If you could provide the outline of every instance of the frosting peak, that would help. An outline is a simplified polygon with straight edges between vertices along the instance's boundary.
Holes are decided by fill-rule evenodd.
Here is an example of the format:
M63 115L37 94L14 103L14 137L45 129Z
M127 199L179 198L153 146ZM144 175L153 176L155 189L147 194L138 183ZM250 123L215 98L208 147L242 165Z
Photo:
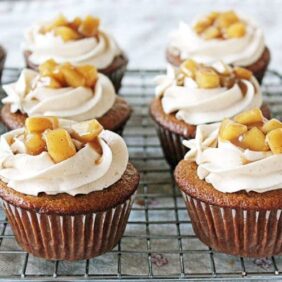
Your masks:
M120 179L126 168L128 161L128 153L126 145L122 138L115 133L105 130L98 135L97 140L101 149L101 154L90 143L82 144L77 141L73 140L79 150L73 155L63 161L56 163L46 150L36 155L31 155L27 153L27 149L25 143L25 130L22 128L7 133L1 136L0 147L0 178L10 187L21 193L32 195L37 195L42 192L49 194L67 193L71 195L85 194L107 188ZM75 122L66 120L59 120L59 126L70 132Z
M38 115L53 116L57 116L78 121L81 121L93 118L98 118L105 114L114 104L116 96L114 88L110 80L102 74L98 73L96 82L94 88L84 87L71 87L51 88L43 83L40 83L38 73L32 70L24 69L21 74L17 82L2 86L7 95L2 101L3 103L11 105L11 111L15 112L18 110L30 116Z
M248 72L246 77L237 74L238 70L235 68L233 69L219 62L214 63L212 66L207 67L200 64L199 71L193 71L192 75L187 75L183 69L185 62L177 71L168 65L167 74L158 76L155 80L157 84L156 91L156 96L160 97L163 109L166 114L175 113L177 119L185 121L187 123L195 125L220 121L226 117L231 117L245 110L255 107L260 107L262 104L262 97L258 83L247 70L239 69Z
M238 18L238 22L234 23L238 26L239 24L244 27L237 27L242 31L237 34L235 29L235 35L222 40L220 32L216 32L217 28L212 26L207 28L203 33L198 33L196 28L190 26L183 22L180 22L178 30L172 33L169 45L169 51L180 57L183 60L187 58L192 58L203 63L211 63L218 60L222 60L224 63L243 66L247 66L252 64L258 60L262 54L265 48L264 36L261 29L253 22L245 18ZM206 39L204 35L208 32L210 36ZM230 29L234 29L230 23ZM226 35L226 28L224 28L225 32Z
M201 125L197 127L196 135L195 139L184 141L184 145L190 148L184 159L194 161L198 164L197 173L200 179L205 179L205 181L212 184L214 188L222 192L232 193L244 190L248 192L253 191L260 193L282 188L282 123L274 119L269 121L264 119L258 122L254 121L254 117L258 110L254 110L238 115L238 119L245 123L244 127L239 128L241 124L232 121L206 125Z

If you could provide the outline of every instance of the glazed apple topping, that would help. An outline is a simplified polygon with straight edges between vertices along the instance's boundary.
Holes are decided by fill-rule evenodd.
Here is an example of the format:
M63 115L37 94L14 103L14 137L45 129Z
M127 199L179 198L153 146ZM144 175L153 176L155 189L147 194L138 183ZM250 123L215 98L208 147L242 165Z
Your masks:
M274 154L278 154L282 153L282 124L279 120L275 119L267 120L263 115L260 109L257 108L241 113L234 117L233 120L229 119L225 119L221 124L219 131L219 139L222 141L228 141L244 149L248 149L254 151L258 151L265 152L270 151Z
M98 154L103 154L97 139L98 135L102 132L103 128L101 124L95 119L74 124L67 130L63 128L59 127L59 122L57 117L28 117L25 122L25 127L24 140L26 148L28 154L37 155L45 151L47 152L55 163L61 162L75 155L78 150L88 143L96 150Z
M96 17L91 16L87 16L83 19L79 17L77 17L70 21L63 15L59 15L58 17L53 20L50 24L46 25L41 28L41 32L44 34L48 32L54 32L54 34L61 37L65 42L79 39L89 37L94 37L98 35L99 31L100 19Z
M39 71L40 77L38 81L42 85L49 88L75 87L83 87L94 88L98 77L98 73L96 67L90 65L74 66L69 63L57 64L53 59L49 59L43 63L39 66Z
M226 11L224 12L212 12L203 18L196 22L193 28L196 33L206 40L215 39L223 39L221 40L228 39L239 38L243 37L246 33L246 23L238 17L234 11Z
M185 78L190 78L195 81L199 88L204 88L208 89L211 88L224 87L231 88L236 82L240 82L242 80L251 80L252 76L252 72L244 68L240 67L236 67L232 68L220 62L217 63L220 64L220 71L215 67L197 62L191 59L186 59L180 66L176 74L177 84L181 87L184 83ZM243 85L238 84L244 94L246 89L243 89Z

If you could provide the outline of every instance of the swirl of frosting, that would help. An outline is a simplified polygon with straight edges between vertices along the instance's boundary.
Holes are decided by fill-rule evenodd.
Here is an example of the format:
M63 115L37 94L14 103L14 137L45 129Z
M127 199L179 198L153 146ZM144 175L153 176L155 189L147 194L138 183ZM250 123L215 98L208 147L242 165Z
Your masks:
M40 154L35 156L27 154L25 145L23 140L24 136L24 129L22 128L7 133L1 136L0 147L0 177L8 186L19 192L30 195L37 195L42 192L49 194L67 193L71 195L84 194L104 189L110 186L119 180L125 171L128 163L128 151L125 143L119 135L111 131L105 130L98 136L98 140L102 149L102 157L89 143L83 147L73 156L59 163L54 163L49 154L45 151ZM74 122L60 119L60 125L66 129Z
M108 67L113 61L115 57L121 54L121 50L115 40L107 33L103 31L100 31L98 37L84 38L76 40L65 42L63 40L60 36L56 36L53 31L48 32L44 34L40 33L42 25L36 25L27 30L25 37L25 42L23 45L23 49L33 52L28 59L34 64L38 65L49 59L54 59L56 62L61 63L69 62L75 65L80 65L89 64L101 69Z
M38 79L38 73L32 70L24 69L22 72L20 77L17 82L2 86L3 87L8 96L2 100L3 103L11 105L11 111L15 113L18 109L29 116L39 115L52 116L58 116L64 118L78 121L82 121L94 118L98 118L105 114L114 104L116 96L114 88L111 82L107 77L100 73L94 89L83 87L79 87L75 88L71 87L66 87L57 89L45 87L39 83L35 83ZM34 83L36 85L34 89L33 87Z
M198 164L197 173L200 179L205 179L205 181L213 185L214 188L222 192L231 193L243 190L248 191L254 191L260 193L282 188L282 154L274 154L270 151L266 152L254 151L247 149L243 149L234 145L230 142L223 142L218 140L219 128L219 124L202 125L198 126L195 139L184 141L184 145L191 149L186 155L184 159L194 161Z
M206 40L201 37L194 31L192 27L183 22L180 23L178 30L172 33L171 36L168 50L174 53L182 59L191 58L203 63L210 63L221 59L224 63L242 66L247 66L252 64L260 58L265 48L265 42L262 30L249 20L243 19L247 26L246 33L242 38L234 38L225 40L219 39Z
M205 123L217 122L227 117L231 117L245 110L255 107L261 107L262 103L262 95L258 83L253 76L250 81L246 80L241 80L245 85L247 89L246 93L243 93L237 82L229 89L225 87L212 88L210 89L199 88L194 80L190 78L186 78L183 86L178 86L176 79L176 71L168 64L167 74L158 76L155 80L157 84L156 91L156 96L161 97L161 101L164 112L168 114L176 112L176 118L190 124L197 125Z

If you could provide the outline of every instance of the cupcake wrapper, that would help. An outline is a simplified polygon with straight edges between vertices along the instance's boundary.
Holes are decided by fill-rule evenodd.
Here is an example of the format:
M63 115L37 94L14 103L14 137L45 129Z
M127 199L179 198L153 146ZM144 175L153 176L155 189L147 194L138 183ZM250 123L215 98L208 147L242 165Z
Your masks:
M282 252L282 220L281 209L277 210L269 210L261 211L223 207L209 204L194 198L182 192L192 224L196 236L204 243L217 251L233 255L248 257L263 257L277 255Z
M186 140L189 138L184 138L180 135L172 132L162 127L158 124L157 125L157 131L160 141L161 145L165 158L170 166L173 168L177 165L179 161L183 159L185 155L188 150L182 143L184 139Z
M49 215L23 209L12 205L7 202L3 202L4 209L17 241L20 246L26 251L36 256L48 259L65 260L75 260L86 259L98 256L108 251L112 250L114 246L118 243L124 233L134 197L134 194L127 201L107 211L95 213L74 215Z
M122 80L124 76L127 67L127 63L125 64L114 71L110 73L105 73L105 74L112 82L114 86L116 92L118 95L118 92L121 87Z

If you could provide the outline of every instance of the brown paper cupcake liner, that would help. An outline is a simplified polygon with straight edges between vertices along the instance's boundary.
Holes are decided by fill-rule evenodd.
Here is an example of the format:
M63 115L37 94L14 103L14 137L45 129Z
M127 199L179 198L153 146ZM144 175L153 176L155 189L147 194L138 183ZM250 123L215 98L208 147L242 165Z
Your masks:
M282 220L281 209L269 210L250 210L239 208L231 208L212 205L192 197L182 192L195 234L201 241L215 250L221 252L234 255L246 257L261 257L277 255L282 253Z
M134 198L133 194L128 200L114 208L101 212L86 214L72 215L46 214L25 209L12 205L3 200L3 207L9 222L15 235L16 240L23 249L35 256L53 260L74 260L87 259L98 256L108 251L112 250L119 241L124 233Z
M184 138L184 137L178 134L172 132L157 124L157 133L159 137L163 153L168 164L173 168L177 165L179 161L183 159L185 155L188 150L183 144L183 140L187 140L189 138Z

